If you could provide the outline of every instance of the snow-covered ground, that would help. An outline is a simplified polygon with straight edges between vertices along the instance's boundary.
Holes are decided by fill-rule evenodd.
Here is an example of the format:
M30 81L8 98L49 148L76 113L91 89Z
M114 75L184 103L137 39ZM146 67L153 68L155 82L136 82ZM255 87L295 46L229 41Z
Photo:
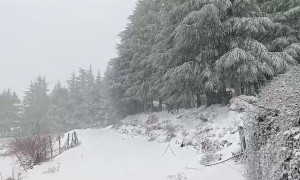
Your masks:
M203 108L188 110L181 110L177 113L173 114L162 112L155 115L158 121L148 123L149 114L142 114L128 117L122 121L121 125L99 129L77 130L78 136L82 144L78 147L69 150L50 161L34 167L21 175L23 180L92 180L193 180L246 180L243 176L243 167L241 163L233 160L214 166L208 167L201 165L200 161L207 154L217 155L215 159L209 163L221 161L231 157L233 153L238 153L239 149L239 138L236 129L237 125L240 124L243 114L236 111L230 111L228 107L214 106L207 108ZM4 179L11 175L13 163L9 157L5 159L0 157L0 171Z

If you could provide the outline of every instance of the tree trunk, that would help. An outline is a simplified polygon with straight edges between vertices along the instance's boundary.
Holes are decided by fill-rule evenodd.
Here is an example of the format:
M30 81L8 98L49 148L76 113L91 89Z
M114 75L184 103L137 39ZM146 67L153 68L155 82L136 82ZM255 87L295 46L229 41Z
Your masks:
M241 83L238 79L237 82L235 84L234 91L235 89L235 94L236 96L240 96L241 94Z
M238 95L245 94L247 93L247 87L245 83L240 83L240 94Z
M162 101L163 100L159 99L158 111L162 111Z
M195 95L197 96L197 108L201 107L202 103L201 105L201 95L199 94Z
M148 110L147 105L147 100L144 100L144 113L147 113Z
M150 104L151 102L150 107L150 111L153 112L154 112L154 104L152 100L151 100Z
M225 86L223 86L219 93L219 94L221 101L220 103L225 106L226 105L229 103L230 97L228 96L230 96L226 90Z
M259 85L256 81L254 84L254 90L256 94L259 94Z
M213 98L211 93L206 93L206 106L211 106L212 104L212 98Z

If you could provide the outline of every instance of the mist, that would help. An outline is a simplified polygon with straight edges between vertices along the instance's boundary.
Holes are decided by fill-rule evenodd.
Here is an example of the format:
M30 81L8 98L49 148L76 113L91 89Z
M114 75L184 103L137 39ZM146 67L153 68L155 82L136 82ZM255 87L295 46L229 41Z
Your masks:
M135 4L135 0L124 0L120 1L112 0L78 0L74 1L66 0L55 1L51 0L16 0L12 1L0 0L0 60L1 64L0 79L0 91L9 88L17 93L22 97L30 82L35 80L38 75L45 76L50 88L59 80L63 83L71 76L72 72L80 67L87 68L92 65L95 72L99 71L104 74L108 61L112 58L116 56L116 44L118 40L117 34L125 28L128 21L128 17L133 11Z

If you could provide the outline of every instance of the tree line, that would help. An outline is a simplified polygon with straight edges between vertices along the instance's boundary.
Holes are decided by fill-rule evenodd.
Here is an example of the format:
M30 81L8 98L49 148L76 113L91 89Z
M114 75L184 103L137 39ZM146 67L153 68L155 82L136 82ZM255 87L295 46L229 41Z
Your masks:
M99 72L95 77L91 68L87 70L81 69L68 80L66 88L59 82L50 92L45 77L38 77L36 81L30 84L23 101L18 98L16 94L9 90L3 91L0 97L0 123L4 123L15 119L22 124L23 129L30 129L30 123L39 122L50 129L59 131L60 130L85 127L97 124L106 124L130 114L153 111L154 102L158 102L157 110L161 110L164 104L170 108L187 108L198 107L204 104L209 105L219 103L226 104L232 95L256 95L264 84L278 75L286 72L290 66L297 65L300 61L300 0L139 0L133 13L129 18L129 22L125 30L120 33L120 42L117 46L118 57L110 60L107 70L102 78Z
M99 72L95 77L91 68L87 70L80 68L77 74L74 71L65 88L60 82L56 83L53 89L49 90L45 77L40 76L39 75L35 81L30 83L28 89L25 93L24 99L20 100L16 93L9 90L3 91L0 95L0 125L2 129L0 133L9 132L11 128L15 128L16 133L27 134L31 132L33 126L39 125L44 130L50 132L64 132L76 128L83 128L95 125L103 125L108 123L109 111L109 105L107 99L107 92L104 79Z
M218 103L226 104L230 98L229 91L237 95L243 94L250 95L256 95L262 86L274 77L287 71L290 66L297 65L300 60L300 32L300 0L139 0L133 13L129 18L129 22L125 30L120 33L121 40L117 47L118 56L110 61L106 76L113 107L121 114L132 114L148 110L153 101L163 102L171 106L187 108Z

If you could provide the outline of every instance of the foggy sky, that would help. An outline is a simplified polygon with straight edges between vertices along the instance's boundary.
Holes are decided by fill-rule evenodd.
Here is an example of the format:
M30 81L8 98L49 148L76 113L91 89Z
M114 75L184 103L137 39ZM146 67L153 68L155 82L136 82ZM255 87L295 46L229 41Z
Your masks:
M105 71L107 62L117 54L115 48L118 41L117 34L123 30L128 22L127 18L132 12L134 8L136 0L0 0L0 91L9 88L17 92L19 96L23 96L28 87L30 81L34 81L39 74L46 77L50 88L59 80L64 83L71 75L74 70L78 70L79 67L88 68L91 63L95 71L101 70L102 75Z

